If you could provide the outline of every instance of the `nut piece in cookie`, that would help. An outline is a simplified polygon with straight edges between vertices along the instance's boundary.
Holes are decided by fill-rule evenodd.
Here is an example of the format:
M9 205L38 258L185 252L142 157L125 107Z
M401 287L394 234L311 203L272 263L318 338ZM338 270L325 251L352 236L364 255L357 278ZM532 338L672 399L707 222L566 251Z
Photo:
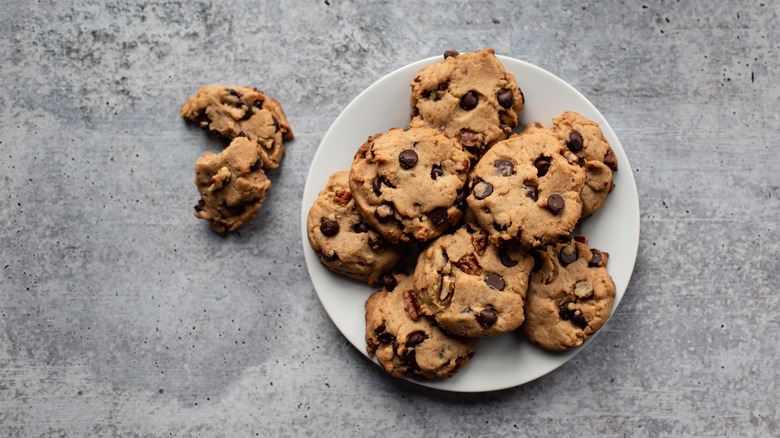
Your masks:
M579 346L591 335L601 328L610 317L616 293L615 285L605 267L608 259L608 253L589 248L585 237L578 236L566 243L555 244L538 251L541 267L532 275L526 297L525 318L522 330L530 340L547 349L554 350L564 350Z
M491 336L515 330L523 323L524 317L523 307L530 273L534 263L533 258L517 245L506 244L499 248L488 241L487 233L475 224L466 223L453 234L441 236L419 254L414 279L417 302L422 313L433 317L441 328L451 333L464 336Z
M277 168L285 151L283 141L293 140L293 135L281 106L278 101L269 98L255 88L245 87L226 87L221 85L201 87L195 96L189 98L182 106L180 112L181 116L199 123L201 127L210 129L231 140L240 137L246 137L255 144L265 168L270 169Z
M410 105L413 109L410 127L427 127L442 130L450 137L459 139L463 145L478 157L495 142L504 139L518 123L517 113L524 107L523 94L516 85L514 76L506 71L491 49L459 54L453 50L445 52L444 59L419 70L411 84L412 92Z
M236 138L228 147L218 154L206 152L204 156L198 159L195 168L195 183L202 198L195 207L195 216L207 220L216 232L232 231L250 221L261 207L272 185L261 168L262 163L254 144L246 138Z
M401 377L407 372L425 378L451 377L471 360L476 350L478 338L466 338L447 334L426 317L413 317L409 312L409 308L415 306L408 303L409 297L413 297L413 281L411 276L396 274L397 283L391 292L386 288L371 295L366 302L366 338L368 355L375 355L381 366L394 377Z
M399 246L386 242L379 233L365 222L357 210L349 188L349 170L337 172L330 176L328 183L310 209L307 222L308 240L323 264L330 269L340 274L373 284L379 281L384 273L393 269L403 257L403 249Z
M553 131L566 146L568 150L578 157L578 161L585 171L586 179L580 194L583 205L582 217L588 217L601 207L614 186L612 172L617 170L617 159L614 153L597 123L571 111L567 111L557 118L553 119Z
M585 180L585 171L577 164L577 157L566 149L548 126L537 123L529 125L522 134L513 136L494 145L477 164L473 170L470 185L471 192L467 201L482 228L488 232L491 241L495 244L502 240L519 240L524 246L533 247L557 241L560 237L569 235L580 218L582 206L580 192Z
M463 149L458 141L449 138L439 131L427 128L412 128L406 131L396 127L385 133L372 136L357 151L351 168L349 186L357 206L365 221L391 243L417 241L423 242L439 236L460 220L465 201L465 185L470 164L470 154Z

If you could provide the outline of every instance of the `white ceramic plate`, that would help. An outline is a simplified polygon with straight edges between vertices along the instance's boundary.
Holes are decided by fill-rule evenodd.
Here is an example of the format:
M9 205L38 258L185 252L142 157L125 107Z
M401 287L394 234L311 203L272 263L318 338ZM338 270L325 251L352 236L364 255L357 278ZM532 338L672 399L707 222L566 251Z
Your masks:
M345 278L330 271L321 264L308 242L306 226L308 211L332 173L350 168L355 153L369 136L397 127L407 128L410 116L409 102L413 75L422 68L442 58L438 56L422 60L403 67L380 79L357 96L336 119L324 137L313 159L303 192L301 218L303 250L310 277L323 307L340 331L361 353L366 354L364 302L377 288ZM614 189L601 209L583 222L580 232L589 239L589 245L610 254L607 268L615 283L617 292L612 312L617 308L629 282L637 254L640 223L638 197L631 167L619 140L599 111L580 93L558 77L540 68L516 59L497 56L507 70L513 74L525 97L525 107L520 114L520 126L539 121L549 125L552 119L566 110L574 111L599 123L618 160L618 172L614 173ZM516 332L480 340L475 358L452 378L427 381L411 378L407 379L422 385L447 391L468 392L491 391L517 386L543 376L567 362L589 343L564 353L551 353L535 346Z

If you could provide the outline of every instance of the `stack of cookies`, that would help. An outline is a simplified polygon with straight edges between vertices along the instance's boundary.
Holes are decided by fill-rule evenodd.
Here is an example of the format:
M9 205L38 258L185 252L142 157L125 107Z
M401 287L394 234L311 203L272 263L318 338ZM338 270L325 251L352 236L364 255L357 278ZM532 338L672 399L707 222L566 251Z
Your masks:
M392 376L409 373L425 378L452 376L474 356L478 339L519 330L544 349L563 350L579 346L609 319L616 289L605 268L609 254L588 247L586 237L572 235L577 223L599 209L612 189L616 158L596 123L568 110L552 121L552 127L539 123L530 124L519 134L513 134L525 100L514 79L489 49L471 53L445 52L444 60L425 67L414 76L411 99L412 114L408 129L397 128L372 136L357 151L350 169L334 173L309 211L307 226L309 242L325 266L340 274L384 287L366 300L366 348Z
M293 135L279 101L269 98L255 88L242 87L206 86L199 89L196 95L188 99L181 108L180 115L199 124L204 128L215 132L231 141L228 147L218 154L207 152L197 161L195 183L201 195L201 199L195 207L195 216L208 221L213 230L220 233L234 230L254 218L270 190L271 185L262 168L274 169L279 166L285 150L283 143L293 139Z

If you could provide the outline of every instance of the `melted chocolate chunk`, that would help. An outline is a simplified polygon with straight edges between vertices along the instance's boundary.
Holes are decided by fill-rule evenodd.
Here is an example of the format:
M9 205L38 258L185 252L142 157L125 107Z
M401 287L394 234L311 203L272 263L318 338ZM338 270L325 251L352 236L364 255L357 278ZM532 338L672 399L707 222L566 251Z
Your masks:
M412 149L406 149L399 154L399 163L403 169L410 169L414 167L417 163L418 159L418 154Z
M498 93L497 98L499 105L507 109L511 108L514 104L515 100L514 95L512 90L505 89Z
M509 255L506 250L500 250L499 253L499 257L502 264L507 267L513 267L517 265L518 261L512 259Z
M568 248L562 248L559 254L559 260L562 266L566 266L574 262L578 259L578 255L575 247L570 253L563 251Z
M435 180L439 177L444 176L444 171L442 167L435 164L432 168L431 173L431 177L434 181Z
M505 159L497 160L494 165L496 174L500 175L504 177L508 177L514 174L514 165L510 161Z
M397 281L394 276L389 273L384 273L381 278L382 283L384 288L388 291L392 291L397 285Z
M361 221L353 226L353 231L356 233L365 233L369 231L369 227L365 222Z
M323 235L330 237L335 236L339 231L340 226L339 226L338 222L329 219L323 216L321 219L320 229Z
M488 273L485 279L486 283L489 287L499 291L503 290L505 286L505 282L503 278L499 275L494 273Z
M428 215L431 220L434 224L434 225L439 226L447 222L448 216L447 209L443 207L439 207L431 211Z
M454 58L458 56L459 54L460 53L454 50L448 50L444 52L444 56L443 54L445 60L450 57L452 57Z
M473 186L472 191L476 199L482 200L491 195L493 191L493 186L489 183L478 178L475 178Z
M490 309L484 309L478 313L477 318L478 323L484 327L489 327L493 325L497 322L497 316L496 312Z
M564 207L565 203L563 197L558 194L553 194L548 197L547 204L548 209L554 214L558 214Z
M551 164L550 158L542 156L537 159L534 163L534 165L537 169L537 177L541 177L545 176L548 172Z
M588 264L589 267L596 267L600 265L602 261L602 254L599 250L595 249L591 249L590 251L592 255L592 256Z
M569 139L567 143L567 147L573 152L580 152L583 148L583 138L581 134L577 131L572 131L569 135Z
M412 347L419 344L428 338L426 334L422 331L418 331L410 334L407 339L406 344L407 347Z
M538 191L537 187L530 185L525 185L525 188L526 196L535 202L536 201L538 200Z
M467 111L473 110L477 106L479 99L477 93L472 90L466 93L461 99L460 104L461 108Z

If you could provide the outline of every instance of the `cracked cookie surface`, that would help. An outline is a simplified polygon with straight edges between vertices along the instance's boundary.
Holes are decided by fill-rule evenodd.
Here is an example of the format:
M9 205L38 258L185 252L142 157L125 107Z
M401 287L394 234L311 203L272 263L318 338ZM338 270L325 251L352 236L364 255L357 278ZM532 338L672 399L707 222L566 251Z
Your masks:
M189 98L182 106L180 112L181 116L199 123L202 127L210 129L231 140L241 136L246 137L254 143L266 169L273 169L278 167L285 151L283 142L293 140L293 133L279 102L266 96L255 88L247 87L229 87L221 86L205 86L200 88L195 96Z
M541 267L532 274L526 298L525 319L522 330L530 340L547 349L554 350L563 350L577 347L604 325L610 316L616 292L615 285L605 267L608 259L608 253L589 248L585 237L577 236L571 241L548 246L543 250L538 251Z
M441 236L419 254L414 276L417 303L422 313L434 317L440 327L451 333L464 336L492 336L514 330L522 324L524 319L524 303L530 271L534 263L533 258L517 245L499 248L489 242L487 234L475 224L465 224L453 234Z
M482 228L489 233L492 242L517 239L524 245L531 247L554 242L559 238L570 234L580 218L582 207L580 192L585 180L585 172L577 162L577 157L567 149L549 127L540 123L530 125L519 135L515 135L494 145L479 161L472 172L469 195L467 201Z
M478 339L455 336L447 334L434 324L432 320L420 315L410 302L409 297L413 295L413 280L411 276L396 274L397 284L391 291L386 288L371 295L365 303L366 313L366 330L365 335L368 355L375 355L378 361L385 370L395 377L400 377L408 372L424 378L450 377L469 362L476 350Z
M396 127L385 133L372 136L357 151L350 172L350 190L358 208L368 225L375 228L387 240L392 243L429 240L439 236L451 225L456 224L461 219L466 194L464 189L470 164L470 157L457 140L450 139L439 131L427 128L413 128L406 131Z
M202 198L195 207L195 216L207 220L212 228L218 232L232 231L253 219L260 208L272 185L261 168L262 162L253 143L245 138L237 138L218 155L207 151L204 156L198 159L195 168L195 183Z
M313 204L308 214L307 227L309 242L323 264L330 269L343 275L373 284L381 278L382 274L394 268L402 257L403 251L400 246L387 243L376 230L368 226L357 210L349 189L349 170L337 172L331 175L327 184Z
M409 104L413 109L413 115L409 127L428 127L443 130L449 137L456 138L478 157L493 143L505 138L518 123L517 113L523 108L524 98L511 73L506 72L500 61L495 57L492 48L473 52L459 54L453 51L445 52L445 59L425 67L416 74L412 83L412 96Z
M572 111L567 111L557 118L553 119L553 130L570 151L576 155L586 174L586 180L580 192L580 196L583 205L582 212L582 217L587 217L591 215L601 207L614 186L612 172L617 170L617 159L609 144L604 137L598 123Z

